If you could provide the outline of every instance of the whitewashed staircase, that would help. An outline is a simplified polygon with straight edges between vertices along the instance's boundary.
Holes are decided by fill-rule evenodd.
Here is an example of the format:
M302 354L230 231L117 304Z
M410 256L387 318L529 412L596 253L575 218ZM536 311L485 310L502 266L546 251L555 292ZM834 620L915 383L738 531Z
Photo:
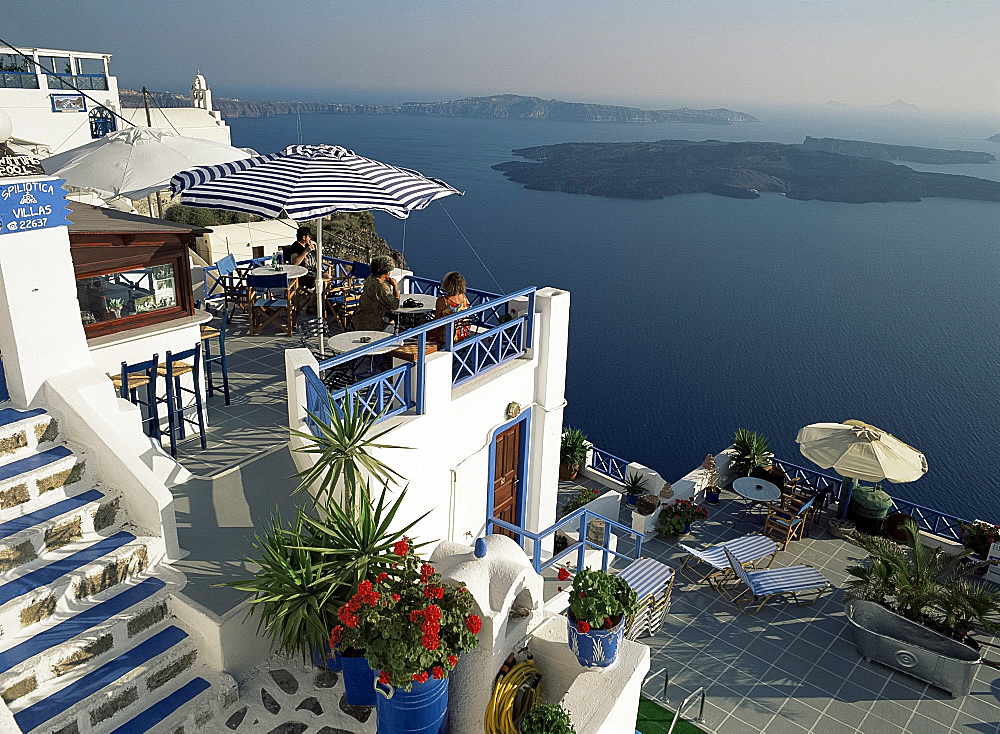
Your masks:
M145 732L189 734L217 726L223 709L236 700L234 680L199 661L199 637L186 629L171 613L171 594L184 580L162 563L163 544L160 538L145 537L127 522L119 493L102 485L87 464L87 451L63 443L55 420L42 410L20 411L0 403L0 695L23 734L141 734Z

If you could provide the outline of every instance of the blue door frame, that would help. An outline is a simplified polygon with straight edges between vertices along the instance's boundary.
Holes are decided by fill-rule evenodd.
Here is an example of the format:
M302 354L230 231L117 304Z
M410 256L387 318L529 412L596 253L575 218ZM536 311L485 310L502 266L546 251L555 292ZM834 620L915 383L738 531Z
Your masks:
M494 486L496 466L496 437L516 424L523 422L520 430L518 452L517 498L516 524L523 528L526 508L526 504L529 449L530 443L530 425L531 407L524 410L518 417L495 429L491 437L488 463L487 510L486 514L487 524L493 515L494 505ZM518 537L518 543L523 547L523 537Z

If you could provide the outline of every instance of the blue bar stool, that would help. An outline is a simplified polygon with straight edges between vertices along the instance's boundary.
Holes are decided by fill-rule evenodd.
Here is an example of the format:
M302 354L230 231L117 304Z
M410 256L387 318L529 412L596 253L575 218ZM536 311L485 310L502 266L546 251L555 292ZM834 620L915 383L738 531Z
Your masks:
M222 377L222 388L226 406L230 406L230 394L228 376L227 358L225 345L228 317L227 309L223 308L221 312L221 323L219 329L203 323L200 328L201 341L204 348L203 360L207 398L212 398L215 388L213 383L212 370L212 365L216 363L220 366ZM214 356L211 352L211 343L214 338L218 338L219 353Z
M159 401L156 394L156 378L158 367L158 355L154 354L151 360L130 365L122 361L120 374L108 374L119 396L146 410L147 416L141 420L145 433L154 438L159 438L160 430L157 406ZM145 399L139 397L139 390L145 386Z
M160 368L160 374L166 378L166 397L170 451L171 455L176 459L178 439L185 438L185 422L198 427L202 449L207 448L207 443L204 424L204 413L198 378L201 354L201 344L197 344L194 348L176 353L167 351L165 364ZM193 387L189 388L182 386L180 377L192 373ZM186 407L182 404L186 393L194 393L195 405ZM193 406L196 411L196 418L190 418L186 414Z

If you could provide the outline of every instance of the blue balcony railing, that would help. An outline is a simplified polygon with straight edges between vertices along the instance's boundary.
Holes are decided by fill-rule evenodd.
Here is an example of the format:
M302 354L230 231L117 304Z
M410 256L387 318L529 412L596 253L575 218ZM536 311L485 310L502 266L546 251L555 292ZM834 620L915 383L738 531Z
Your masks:
M379 373L357 383L333 391L334 399L340 403L349 396L356 395L362 403L385 418L411 411L417 415L424 414L425 364L429 332L440 329L445 333L444 350L453 353L453 387L524 355L532 343L535 287L531 287L410 329L325 360L319 364L320 375L326 375L330 370L350 371L350 366L360 359L386 353L386 347L412 346L413 362ZM524 314L483 332L459 341L454 340L455 325L461 322L476 321L483 313L505 311L511 302L527 300L528 307Z
M627 480L626 479L629 462L626 460L609 453L595 446L592 446L591 453L591 463L589 469L623 483Z
M486 525L486 535L492 534L496 528L508 530L514 534L519 543L523 544L524 539L532 540L532 564L537 574L552 566L575 552L577 556L577 568L582 569L585 565L585 554L588 548L602 550L602 569L607 571L609 563L609 556L633 560L641 558L643 535L629 527L581 507L563 518L548 528L537 533L532 532L494 517L489 518ZM541 557L542 541L557 532L575 524L580 539L544 562ZM634 545L633 554L622 553L610 548L610 540L612 529L617 529L633 537ZM604 534L601 544L587 539L588 524L594 520L604 521Z
M27 89L39 89L39 84L37 76L34 71L4 71L0 73L0 88Z
M302 368L306 384L306 410L322 419L327 425L330 421L330 413L329 394L326 388L312 367L307 366ZM307 426L313 435L319 435L318 425L308 415L306 419Z

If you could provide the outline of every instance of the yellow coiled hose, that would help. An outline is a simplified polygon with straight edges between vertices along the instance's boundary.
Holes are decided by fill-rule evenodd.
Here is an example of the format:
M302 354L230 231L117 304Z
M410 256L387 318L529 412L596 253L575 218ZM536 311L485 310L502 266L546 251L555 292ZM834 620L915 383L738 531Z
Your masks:
M529 658L512 666L508 672L499 676L484 716L484 734L517 734L516 723L536 705L541 695L537 683L540 676L534 662Z

